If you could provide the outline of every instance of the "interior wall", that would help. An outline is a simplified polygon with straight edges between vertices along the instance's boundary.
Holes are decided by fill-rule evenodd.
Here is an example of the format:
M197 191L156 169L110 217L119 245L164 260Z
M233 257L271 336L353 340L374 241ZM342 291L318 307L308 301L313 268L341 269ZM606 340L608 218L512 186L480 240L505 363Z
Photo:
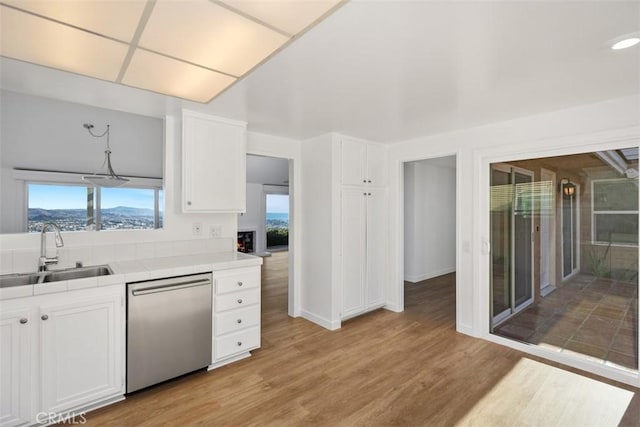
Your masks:
M455 155L443 158L431 159L405 163L404 176L405 180L404 197L405 226L404 239L404 280L414 283L455 271L456 265L455 243L456 239L456 180Z

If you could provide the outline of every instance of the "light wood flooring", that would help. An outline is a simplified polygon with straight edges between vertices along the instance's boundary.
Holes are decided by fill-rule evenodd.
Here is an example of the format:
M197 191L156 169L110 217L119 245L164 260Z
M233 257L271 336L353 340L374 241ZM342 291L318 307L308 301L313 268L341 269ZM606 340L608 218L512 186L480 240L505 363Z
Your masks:
M506 425L518 425L519 418L508 414L526 415L531 425L544 425L542 415L548 412L548 405L535 405L529 394L517 399L509 395L509 408L499 397L506 381L523 362L551 369L549 365L511 349L460 334L455 331L454 274L406 286L406 310L403 314L380 310L345 322L340 330L328 331L301 318L287 317L286 253L276 253L264 260L263 278L262 347L250 358L210 372L198 372L129 396L125 401L87 414L87 425L142 426L373 426L406 425L413 426L496 425L496 419ZM640 421L640 390L605 380L619 391L633 396L629 404L621 401L624 414L621 426L637 426ZM562 409L574 405L571 394L551 380L556 389L554 402ZM613 394L600 393L601 405L608 405ZM527 375L529 387L536 385L536 375ZM494 392L498 397L487 400Z

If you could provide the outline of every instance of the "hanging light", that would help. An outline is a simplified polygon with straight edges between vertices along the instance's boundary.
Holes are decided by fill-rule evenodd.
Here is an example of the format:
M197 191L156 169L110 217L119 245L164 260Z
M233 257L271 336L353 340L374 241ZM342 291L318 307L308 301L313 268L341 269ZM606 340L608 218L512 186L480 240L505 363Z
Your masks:
M571 183L567 178L564 178L560 180L559 189L559 191L563 193L566 196L570 197L574 195L575 193L576 188L575 184Z
M102 166L103 173L83 176L83 180L87 181L97 186L106 187L119 187L130 181L129 180L118 175L114 172L111 162L111 152L109 140L110 132L110 125L107 125L105 132L101 134L94 134L92 130L95 125L86 123L82 126L87 129L91 136L98 138L106 137L107 144L106 145L104 162Z

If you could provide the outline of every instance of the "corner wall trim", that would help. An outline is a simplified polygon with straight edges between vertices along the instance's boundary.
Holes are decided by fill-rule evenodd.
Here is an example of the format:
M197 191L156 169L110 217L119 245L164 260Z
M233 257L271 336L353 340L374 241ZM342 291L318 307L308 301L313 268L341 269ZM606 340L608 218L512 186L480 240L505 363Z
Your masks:
M303 318L309 321L325 328L329 330L336 330L341 328L341 320L331 321L304 310L301 310L300 315Z

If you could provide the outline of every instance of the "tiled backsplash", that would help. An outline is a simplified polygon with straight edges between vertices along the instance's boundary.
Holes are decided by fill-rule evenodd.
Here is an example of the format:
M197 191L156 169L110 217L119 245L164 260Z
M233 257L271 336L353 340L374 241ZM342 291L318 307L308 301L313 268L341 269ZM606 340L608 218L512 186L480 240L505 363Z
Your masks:
M52 265L51 269L74 267L77 261L85 265L91 265L108 264L112 262L195 254L209 252L223 252L236 250L234 239L228 238L218 238L216 239L203 239L119 244L88 246L65 246L58 249L58 264ZM0 251L0 274L35 272L37 270L40 253L39 249L33 250L16 249Z

